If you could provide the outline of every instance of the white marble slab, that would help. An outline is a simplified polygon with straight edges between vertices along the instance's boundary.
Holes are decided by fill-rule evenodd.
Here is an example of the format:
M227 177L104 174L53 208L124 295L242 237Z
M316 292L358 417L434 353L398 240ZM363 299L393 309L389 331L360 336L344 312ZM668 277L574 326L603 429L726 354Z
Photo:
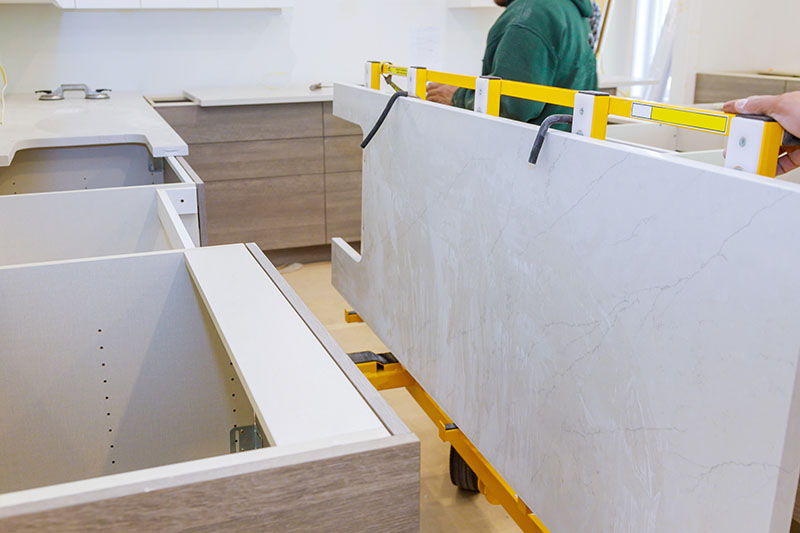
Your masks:
M538 166L526 162L538 127L410 99L400 99L366 151L364 164L362 255L335 239L333 247L333 280L336 287L553 532L788 532L800 467L800 443L797 377L800 337L800 187L630 147L554 132L548 136ZM334 113L369 130L388 97L359 87L335 86Z
M298 87L281 87L277 88L265 86L244 86L242 87L225 87L190 89L183 92L186 97L204 107L294 103L320 102L331 101L333 97L333 91L331 87L326 87L313 91L308 86Z
M9 166L17 151L34 148L134 143L146 145L154 157L188 155L188 146L157 112L140 95L120 93L113 93L109 100L89 100L71 95L60 101L40 101L34 94L15 94L7 96L5 113L0 130L0 166Z

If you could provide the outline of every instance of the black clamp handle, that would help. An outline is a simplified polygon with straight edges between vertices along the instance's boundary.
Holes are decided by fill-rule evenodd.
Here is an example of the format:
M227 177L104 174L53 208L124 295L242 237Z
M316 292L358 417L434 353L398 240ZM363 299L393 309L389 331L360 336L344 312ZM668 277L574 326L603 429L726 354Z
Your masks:
M408 91L399 91L392 94L386 106L375 124L371 130L367 135L361 144L362 149L366 148L380 128L388 115L395 102L401 97L408 97Z
M573 120L573 116L570 114L555 114L547 117L540 126L530 154L529 161L532 164L536 164L543 146L544 141L550 127L556 124L572 124Z

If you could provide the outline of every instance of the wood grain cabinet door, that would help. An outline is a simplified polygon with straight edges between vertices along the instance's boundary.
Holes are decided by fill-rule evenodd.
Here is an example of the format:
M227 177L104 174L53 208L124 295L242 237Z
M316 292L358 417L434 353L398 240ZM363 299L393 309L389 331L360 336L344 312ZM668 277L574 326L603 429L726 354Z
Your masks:
M698 73L696 77L695 96L695 103L712 103L725 102L733 99L742 98L754 95L773 94L782 94L786 89L786 81L777 78L763 77L737 76L733 75L705 73Z
M190 106L158 107L157 110L188 144L283 139L317 137L323 136L321 103L300 103L296 104L249 105L235 106L209 107Z
M318 245L326 243L325 224L325 195L324 174L215 181L206 182L206 192L208 239L210 245L255 241L262 250Z
M323 118L324 136L326 137L355 135L363 137L364 133L359 125L350 122L333 115L333 102L325 102L323 105Z
M362 165L363 151L360 146L361 140L361 136L338 136L324 138L325 162L325 171L329 173L336 172L342 172L361 171Z
M338 237L350 242L361 241L362 173L358 172L328 173L325 177L326 211L327 231L327 241Z
M359 147L364 135L360 126L332 115L333 102L326 102L323 106L323 115L325 151L327 241L337 236L349 242L356 242L361 240L361 203L363 150Z
M360 127L332 115L332 102L215 107L183 106L156 108L190 145L187 161L205 183L208 245L254 241L265 251L327 244L332 237L341 237L351 242L360 240L361 202L362 132Z
M214 181L255 178L290 176L312 174L320 174L324 173L323 143L322 138L305 138L299 139L248 141L229 143L216 143L192 145L187 160L204 181Z

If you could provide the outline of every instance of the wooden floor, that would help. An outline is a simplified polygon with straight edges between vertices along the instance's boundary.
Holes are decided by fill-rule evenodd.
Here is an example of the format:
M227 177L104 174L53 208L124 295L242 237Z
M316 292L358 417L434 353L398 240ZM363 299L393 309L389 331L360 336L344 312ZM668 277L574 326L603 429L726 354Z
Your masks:
M448 471L449 446L439 440L436 429L431 421L404 389L382 392L385 399L421 441L421 531L426 532L452 531L467 532L511 532L520 531L501 507L490 505L482 495L464 492L457 489L450 483ZM330 263L314 263L301 266L290 265L281 269L282 274L346 352L370 350L376 352L387 351L380 341L365 324L346 324L343 315L346 303L330 283L331 273Z

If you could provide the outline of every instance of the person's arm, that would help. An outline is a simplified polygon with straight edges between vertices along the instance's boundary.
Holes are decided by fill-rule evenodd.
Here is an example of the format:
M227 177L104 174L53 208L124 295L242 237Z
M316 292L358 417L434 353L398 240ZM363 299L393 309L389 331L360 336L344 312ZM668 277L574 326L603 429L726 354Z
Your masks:
M723 110L728 113L768 115L778 121L784 129L795 136L800 138L800 91L773 96L754 96L744 99L729 101L723 105ZM800 166L800 147L785 147L786 154L780 157L778 163L778 174L786 173Z
M554 82L557 65L556 56L552 49L535 31L523 26L511 25L503 36L496 50L490 74L504 79L551 86ZM501 116L528 122L534 120L541 114L545 104L539 102L503 97L501 101ZM452 94L452 105L468 109L474 109L474 90L460 88Z
M463 88L458 88L455 92L452 97L452 105L460 108L472 110L474 109L474 103L475 91Z

